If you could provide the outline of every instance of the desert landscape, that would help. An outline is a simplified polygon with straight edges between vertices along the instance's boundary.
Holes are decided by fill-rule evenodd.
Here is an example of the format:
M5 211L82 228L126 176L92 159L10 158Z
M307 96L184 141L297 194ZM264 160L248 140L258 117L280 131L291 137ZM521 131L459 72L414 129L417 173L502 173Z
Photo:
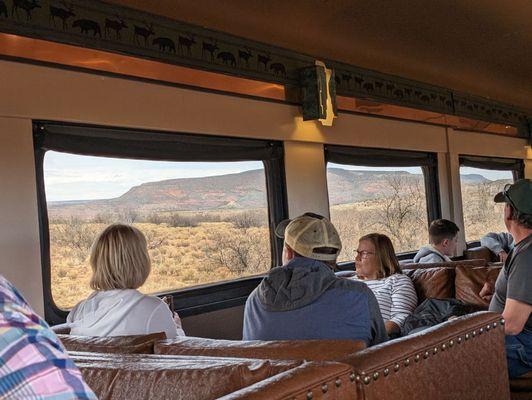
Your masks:
M152 273L140 291L154 293L264 273L271 267L270 240L267 212L264 170L253 170L240 173L201 178L187 178L150 182L135 186L119 197L105 200L89 200L48 202L53 299L60 308L68 309L91 293L89 282L91 271L88 261L90 247L98 233L111 223L121 222L135 225L146 235L152 264ZM384 233L391 237L397 252L416 249L427 242L426 230L427 224L426 202L422 175L399 171L357 171L338 168L328 168L328 176L331 211L331 219L338 229L345 246L339 260L353 259L359 236L376 231ZM477 239L486 232L503 230L501 211L492 201L493 194L502 188L506 181L492 181L479 175L465 175L462 181L467 240Z

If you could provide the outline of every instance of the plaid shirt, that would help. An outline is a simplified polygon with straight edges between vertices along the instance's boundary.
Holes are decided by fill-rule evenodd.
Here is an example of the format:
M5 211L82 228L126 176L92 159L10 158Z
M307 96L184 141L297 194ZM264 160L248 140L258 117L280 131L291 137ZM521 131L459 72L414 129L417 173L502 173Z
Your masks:
M33 311L13 285L0 275L0 399L52 399L61 400L84 399L91 400L97 398L83 380L80 372L72 361L68 357L61 343L45 322L37 315Z

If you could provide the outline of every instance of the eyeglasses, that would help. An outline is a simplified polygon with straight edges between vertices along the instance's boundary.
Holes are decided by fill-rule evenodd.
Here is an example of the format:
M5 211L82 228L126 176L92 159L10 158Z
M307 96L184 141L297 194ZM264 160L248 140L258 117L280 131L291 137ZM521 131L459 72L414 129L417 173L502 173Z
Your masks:
M376 254L374 252L364 251L355 250L357 257L360 256L360 258L364 259L368 257L370 255L372 255Z

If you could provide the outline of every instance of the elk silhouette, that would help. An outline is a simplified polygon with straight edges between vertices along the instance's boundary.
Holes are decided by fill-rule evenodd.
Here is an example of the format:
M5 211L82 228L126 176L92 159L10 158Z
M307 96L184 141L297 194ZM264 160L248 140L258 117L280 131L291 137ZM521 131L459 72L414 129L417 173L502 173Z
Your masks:
M246 48L245 50L239 50L238 52L238 56L239 60L243 60L245 63L247 68L248 66L249 68L249 61L253 56L250 50Z
M179 54L183 54L183 51L186 47L187 53L190 57L191 55L191 49L192 47L196 42L193 36L192 35L188 36L183 36L179 35L178 40L178 50Z
M7 7L3 0L0 0L0 16L3 15L7 18L8 17L7 8Z
M221 60L223 64L227 65L231 65L232 67L236 67L236 60L233 54L229 52L220 52L217 57L217 59Z
M117 20L113 19L106 18L105 20L104 29L104 34L106 38L111 36L110 35L111 31L114 31L116 40L117 39L121 39L121 30L125 28L127 28L127 26L122 18L118 16L116 16Z
M41 4L38 4L37 0L13 0L12 11L12 15L19 19L18 9L23 9L26 13L26 19L27 21L31 20L31 16L32 11L36 8L41 8Z
M139 37L145 38L144 39L144 45L147 46L149 36L154 35L156 34L153 30L153 24L146 24L145 27L137 26L139 25L134 25L134 41L136 44L140 44L139 41Z
M101 39L101 36L102 38L100 25L95 21L87 19L79 19L75 21L74 21L72 25L73 28L79 27L82 34L87 34L87 36L91 30L93 35L95 38L97 34Z
M62 22L62 29L65 30L67 29L67 21L70 17L74 17L76 15L73 11L73 7L68 5L64 2L62 2L63 8L50 5L49 10L50 11L49 20L55 28L56 24L55 21L58 17Z
M264 55L258 54L257 57L257 69L259 68L260 64L263 64L263 68L266 72L267 66L267 65L271 60L271 59L269 55Z
M159 47L159 51L163 52L167 51L168 48L168 52L172 53L176 53L175 43L169 38L163 37L159 37L153 40L153 45L158 45Z
M280 63L272 63L270 66L270 71L272 71L275 76L286 76L286 70L284 65Z
M215 52L220 49L217 45L217 41L211 42L211 43L203 41L202 44L202 58L204 58L204 53L209 53L211 62L214 62L214 58Z

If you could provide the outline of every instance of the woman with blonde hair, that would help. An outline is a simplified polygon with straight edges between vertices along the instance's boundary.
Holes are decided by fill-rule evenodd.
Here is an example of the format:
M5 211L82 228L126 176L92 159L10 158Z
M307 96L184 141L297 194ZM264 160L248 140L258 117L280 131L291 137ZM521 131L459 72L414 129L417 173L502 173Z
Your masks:
M71 334L91 336L121 336L165 332L168 339L184 335L178 315L171 312L166 303L157 297L142 294L137 290L147 279L151 270L151 263L148 252L146 239L140 230L132 226L120 224L114 224L106 228L98 237L92 246L90 256L90 263L93 273L89 284L94 291L86 300L77 304L68 315L67 322L71 329Z
M407 276L402 274L391 240L385 235L377 233L371 233L360 238L355 262L356 274L355 279L362 281L373 291L378 302L388 335L394 336L400 333L401 327L406 319L417 306L417 296L411 279Z

